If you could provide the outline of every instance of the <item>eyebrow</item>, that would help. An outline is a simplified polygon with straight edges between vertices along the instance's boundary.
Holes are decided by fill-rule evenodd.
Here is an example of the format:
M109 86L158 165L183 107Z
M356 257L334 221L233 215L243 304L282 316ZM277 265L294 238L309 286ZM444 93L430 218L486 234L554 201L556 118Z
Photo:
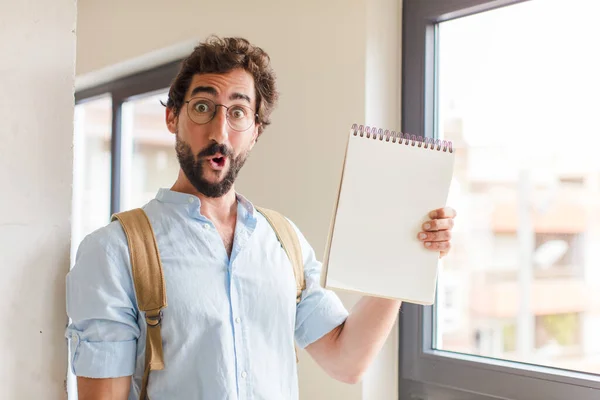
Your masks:
M211 86L198 86L193 89L191 93L191 98L198 94L202 93L211 95L216 97L218 94L217 90ZM238 92L234 92L229 96L229 100L245 100L247 103L252 104L252 102L249 96L245 94Z

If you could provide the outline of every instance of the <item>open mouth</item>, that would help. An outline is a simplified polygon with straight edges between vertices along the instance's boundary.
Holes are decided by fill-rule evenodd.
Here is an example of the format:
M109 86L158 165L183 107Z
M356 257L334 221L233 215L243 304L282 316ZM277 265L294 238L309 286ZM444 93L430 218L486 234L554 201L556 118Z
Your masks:
M226 158L227 157L214 157L209 159L209 163L210 163L212 168L217 169L221 169L225 166Z

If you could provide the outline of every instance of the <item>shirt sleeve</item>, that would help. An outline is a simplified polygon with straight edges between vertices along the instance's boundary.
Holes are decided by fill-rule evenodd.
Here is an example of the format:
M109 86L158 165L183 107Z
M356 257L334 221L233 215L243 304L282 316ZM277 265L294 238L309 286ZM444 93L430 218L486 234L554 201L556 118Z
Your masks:
M343 323L348 316L348 312L337 295L332 291L323 288L320 283L322 263L316 259L314 250L296 226L292 223L298 235L302 250L303 257L306 288L302 293L301 302L297 305L295 331L295 338L299 347L303 348L316 341Z
M134 375L135 368L137 341L140 331L137 321L137 308L129 264L128 251L123 231L116 222L87 236L81 243L77 251L76 262L66 279L66 306L70 322L66 330L66 336L69 340L71 368L74 375L93 378L110 378Z

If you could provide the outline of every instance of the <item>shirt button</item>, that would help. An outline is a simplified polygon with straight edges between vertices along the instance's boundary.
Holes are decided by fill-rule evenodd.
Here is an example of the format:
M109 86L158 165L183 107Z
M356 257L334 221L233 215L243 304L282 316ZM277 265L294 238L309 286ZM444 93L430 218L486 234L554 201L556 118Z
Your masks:
M239 324L241 321L241 320L238 316L235 320L235 322Z
M243 378L246 378L247 376L247 372L245 371L244 370L241 374L242 379Z
M210 228L210 224L206 223L203 225L204 229L209 229Z
M189 197L188 201L189 203L193 203L194 201L194 197Z

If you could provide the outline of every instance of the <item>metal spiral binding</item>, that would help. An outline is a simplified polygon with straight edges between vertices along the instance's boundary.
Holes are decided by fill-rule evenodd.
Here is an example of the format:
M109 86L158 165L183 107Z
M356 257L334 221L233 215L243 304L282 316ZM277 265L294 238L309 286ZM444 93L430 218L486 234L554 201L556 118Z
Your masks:
M368 139L381 140L388 142L396 143L414 146L422 148L446 152L453 153L453 147L451 141L442 140L413 135L406 133L384 130L379 128L353 124L350 132L355 136L364 137Z

